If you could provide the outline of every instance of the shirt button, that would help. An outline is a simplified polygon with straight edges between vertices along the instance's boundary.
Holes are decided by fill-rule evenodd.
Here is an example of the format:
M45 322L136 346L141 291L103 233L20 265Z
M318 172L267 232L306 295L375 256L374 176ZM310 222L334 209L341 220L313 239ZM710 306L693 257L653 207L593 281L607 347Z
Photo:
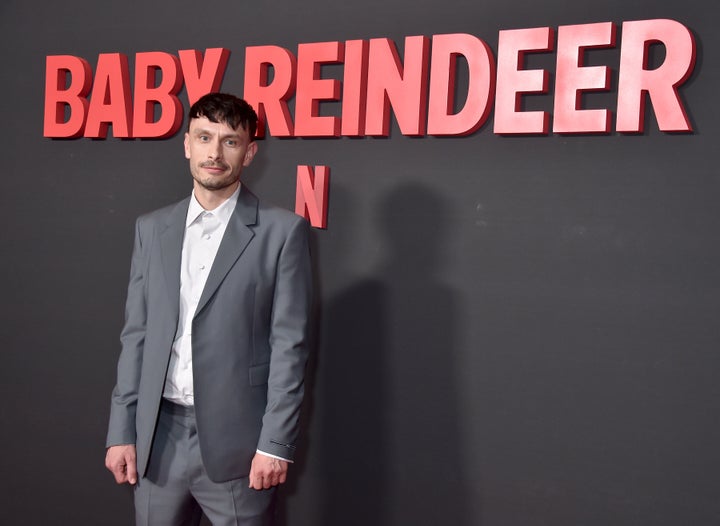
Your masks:
M211 237L211 235L209 234L205 234L204 237L204 239L209 240Z

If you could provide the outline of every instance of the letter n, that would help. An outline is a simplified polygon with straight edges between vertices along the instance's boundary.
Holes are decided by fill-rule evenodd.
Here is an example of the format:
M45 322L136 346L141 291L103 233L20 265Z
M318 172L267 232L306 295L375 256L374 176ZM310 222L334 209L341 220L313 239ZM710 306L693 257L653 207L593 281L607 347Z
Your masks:
M316 228L326 229L327 225L328 197L329 183L329 167L325 166L316 166L314 171L310 166L304 165L299 165L297 169L297 183L295 213L309 220L311 225Z

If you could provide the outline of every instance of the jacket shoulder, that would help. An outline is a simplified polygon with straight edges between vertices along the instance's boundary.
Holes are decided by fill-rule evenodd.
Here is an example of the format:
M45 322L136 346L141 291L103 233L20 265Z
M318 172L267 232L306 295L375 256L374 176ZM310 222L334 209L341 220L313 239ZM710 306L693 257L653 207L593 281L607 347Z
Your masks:
M138 228L151 227L158 225L164 225L173 214L178 212L178 208L184 207L186 212L189 201L189 196L187 198L141 215L137 219Z
M258 222L268 221L286 225L289 227L293 227L299 224L308 223L306 219L292 211L272 204L267 204L260 201L258 208Z

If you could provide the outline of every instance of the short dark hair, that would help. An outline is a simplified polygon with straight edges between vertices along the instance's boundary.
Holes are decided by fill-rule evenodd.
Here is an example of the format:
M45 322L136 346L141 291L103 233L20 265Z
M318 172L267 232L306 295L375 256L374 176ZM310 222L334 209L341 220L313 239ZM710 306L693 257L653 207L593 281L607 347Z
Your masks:
M209 93L197 100L190 108L188 126L190 121L195 118L204 117L213 122L218 123L224 123L236 130L240 124L248 134L251 140L254 139L257 128L257 115L252 106L242 99L233 95L224 93Z

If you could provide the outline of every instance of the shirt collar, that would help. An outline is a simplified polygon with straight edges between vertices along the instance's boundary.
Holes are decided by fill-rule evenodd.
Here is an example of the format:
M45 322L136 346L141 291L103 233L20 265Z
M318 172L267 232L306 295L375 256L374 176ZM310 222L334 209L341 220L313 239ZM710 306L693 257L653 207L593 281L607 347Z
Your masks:
M233 213L237 203L241 185L240 184L233 194L226 200L216 208L210 211L206 211L197 200L193 191L191 196L187 214L185 227L187 228L193 223L205 212L211 212L214 216L218 218L223 225L227 225Z

